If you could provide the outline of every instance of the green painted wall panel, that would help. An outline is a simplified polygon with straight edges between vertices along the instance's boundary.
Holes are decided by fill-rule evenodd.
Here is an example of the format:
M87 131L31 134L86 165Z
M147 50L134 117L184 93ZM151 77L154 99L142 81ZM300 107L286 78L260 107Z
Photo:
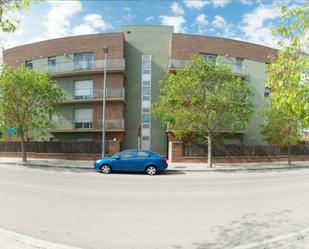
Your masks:
M151 77L152 87L152 97L151 102L153 103L157 102L159 94L159 81L163 79L168 66L171 40L173 29L172 27L162 26L124 26L123 31L125 35L125 47L126 69L126 83L125 81L127 103L125 112L126 132L124 144L125 149L138 147L137 128L138 124L141 123L141 68L142 56L143 54L152 55L152 73ZM151 122L151 150L164 155L167 151L166 129L162 124L160 120L156 119L152 115Z

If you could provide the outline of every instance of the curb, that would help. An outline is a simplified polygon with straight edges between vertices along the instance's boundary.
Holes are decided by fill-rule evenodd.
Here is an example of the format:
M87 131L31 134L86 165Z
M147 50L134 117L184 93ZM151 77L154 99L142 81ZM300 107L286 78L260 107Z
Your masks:
M216 168L208 169L194 169L178 168L168 169L165 171L170 171L191 172L241 172L258 171L279 170L283 170L304 169L309 169L309 165L307 166L308 165L301 166L303 165L300 165L296 166L285 166L281 167L276 166L272 167L266 167L257 168L259 167L251 168L239 168L242 166L238 166L238 168L226 168L220 169ZM0 165L10 165L21 166L36 167L38 168L43 167L48 168L71 169L76 170L93 171L97 171L90 167L79 167L60 165L53 165L43 164L37 165L39 164L24 163L6 162L8 163L2 162L0 162Z
M19 163L7 162L9 163L0 162L0 165L7 165L24 166L35 167L39 168L41 167L52 168L69 169L73 169L78 170L76 169L84 170L93 171L94 169L90 167L74 167L62 165L51 165L43 164L37 165L39 164L23 163Z

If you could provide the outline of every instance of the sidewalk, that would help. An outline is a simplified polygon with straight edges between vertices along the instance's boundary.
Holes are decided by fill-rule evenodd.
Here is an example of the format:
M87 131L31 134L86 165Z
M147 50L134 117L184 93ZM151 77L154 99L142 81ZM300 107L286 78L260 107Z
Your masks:
M213 168L209 168L206 163L169 163L168 170L174 171L195 172L225 171L239 171L262 170L294 169L307 168L309 169L309 161L299 161L297 162L292 162L291 166L288 165L287 162L266 162L260 163L219 163L213 164ZM51 159L29 159L28 162L24 163L18 158L0 157L0 164L13 165L20 165L38 167L51 167L67 169L93 170L93 162L91 161L67 160Z

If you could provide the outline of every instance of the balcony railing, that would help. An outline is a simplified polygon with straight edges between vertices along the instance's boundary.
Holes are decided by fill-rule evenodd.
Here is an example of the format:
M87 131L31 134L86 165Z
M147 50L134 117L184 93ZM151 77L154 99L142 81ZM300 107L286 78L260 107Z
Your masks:
M124 129L125 129L124 120L125 119L107 119L109 120L105 120L105 129L107 130ZM102 128L102 120L99 121L100 128Z
M73 98L75 100L95 99L99 98L100 99L104 98L103 97L103 89L97 89L87 88L83 88L85 89L81 89L75 90ZM106 98L112 99L115 98L125 98L125 92L124 88L107 88L106 91ZM73 100L69 98L65 100Z
M68 123L65 124L61 119L56 121L52 121L52 132L60 131L63 132L68 131L68 132L76 130L82 130L84 129L88 131L91 130L101 130L102 128L102 121L100 120L96 121L89 119L78 119L74 120L67 125ZM124 119L108 119L106 120L105 121L105 128L107 131L110 130L125 130ZM98 123L98 127L94 127L97 125Z
M92 120L88 119L77 119L75 120L74 121L74 128L81 129L91 129L93 127L92 124Z
M83 61L73 62L75 61L57 63L54 65L50 65L46 64L36 70L42 71L49 71L52 75L78 72L97 71L104 70L105 66L105 60L95 60L91 61ZM106 70L109 71L123 71L125 68L125 60L123 59L109 59L106 63ZM33 69L35 70L35 66Z
M243 76L247 76L248 74L248 70L246 66L239 66L235 64L231 63L222 62L218 62L215 64L222 64L227 66L230 67L233 74ZM171 70L175 70L184 68L184 67L189 60L182 60L174 59L170 59L169 65L169 69Z

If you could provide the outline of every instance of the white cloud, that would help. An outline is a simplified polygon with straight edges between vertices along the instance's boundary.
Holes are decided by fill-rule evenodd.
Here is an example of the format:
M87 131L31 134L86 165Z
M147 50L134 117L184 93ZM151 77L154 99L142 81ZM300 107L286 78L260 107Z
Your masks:
M252 0L239 0L240 3L244 5L252 5L253 4Z
M198 15L193 25L197 25L198 27L198 32L200 33L204 33L206 31L205 27L207 26L209 22L208 23L207 16L205 14L201 14L199 15Z
M131 8L127 7L123 7L122 9L128 12L131 12L132 11Z
M217 8L218 7L224 7L231 1L229 0L212 0L212 2L213 6Z
M131 25L131 22L134 17L134 16L129 13L123 16L124 22L126 24Z
M205 5L210 4L209 1L203 0L185 0L184 2L186 6L186 7L194 9L200 9L204 7Z
M175 2L171 5L171 9L174 14L179 15L183 15L184 13L184 11L182 7L176 2Z
M271 5L261 5L259 6L251 12L247 13L243 16L242 21L240 25L240 29L244 32L244 35L246 39L256 43L261 43L267 45L273 45L273 39L271 33L270 26L271 24L269 22L279 17L280 15L279 9L273 4Z
M145 18L145 21L148 22L154 20L154 17L153 16L149 16Z
M162 26L163 25L174 26L174 31L177 33L184 33L185 31L183 24L185 24L186 21L185 20L183 17L184 16L160 16Z
M84 23L80 24L81 25L76 26L72 29L72 33L73 35L77 35L86 34L95 33L99 31L104 31L107 29L108 29L112 28L111 24L104 21L101 15L95 14L89 14L83 17L83 19Z
M51 38L65 36L69 34L70 32L71 27L71 23L70 18L74 15L82 10L82 5L80 1L51 1L47 3L51 6L51 9L48 14L45 21L45 25L47 26L47 30L45 34L48 38Z
M223 32L223 36L231 36L232 34L231 29L233 25L230 24L224 19L225 18L219 15L216 15L213 20L212 22L212 26L217 29L221 29Z

